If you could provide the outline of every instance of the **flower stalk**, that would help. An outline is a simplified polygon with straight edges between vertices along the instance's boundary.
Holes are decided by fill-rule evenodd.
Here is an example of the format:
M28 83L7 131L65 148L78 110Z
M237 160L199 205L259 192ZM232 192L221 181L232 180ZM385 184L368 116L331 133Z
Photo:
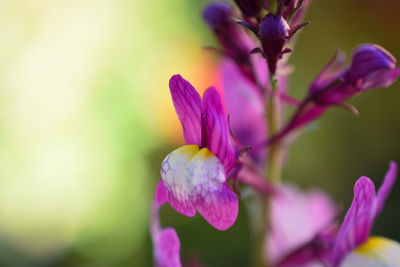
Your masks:
M357 248L363 246L374 252L373 242L380 242L400 252L400 244L379 239L368 239L373 222L381 209L397 177L397 164L392 162L381 188L376 193L373 181L363 176L355 185L353 202L341 227L337 225L338 207L326 194L319 190L310 190L304 193L292 186L282 182L282 173L287 148L303 127L313 122L333 107L341 107L356 113L356 109L345 101L370 89L390 86L400 75L400 67L396 66L396 60L386 49L374 44L362 44L354 50L350 66L346 66L342 54L337 53L311 84L302 101L294 100L287 92L287 79L293 68L287 64L287 55L293 48L292 38L297 31L309 23L300 21L310 0L282 0L266 1L252 0L234 0L242 14L242 21L237 21L237 14L232 6L224 1L208 5L203 14L204 19L213 31L221 46L222 57L220 69L221 84L207 89L202 97L191 84L179 75L174 75L170 80L170 89L172 101L181 124L186 144L168 154L161 165L161 178L156 189L150 227L153 244L153 254L156 267L181 267L179 238L174 228L160 228L158 209L165 203L183 215L193 217L198 213L215 229L223 231L228 229L235 223L239 210L239 200L245 202L250 215L250 231L252 248L251 263L253 267L284 266L306 266L318 262L334 267L339 267L343 261L355 267L351 254L358 253ZM284 123L285 104L295 105L296 109L289 119ZM242 197L240 185L254 190L247 201ZM381 257L378 261L394 263L392 258ZM365 258L367 267L370 259Z

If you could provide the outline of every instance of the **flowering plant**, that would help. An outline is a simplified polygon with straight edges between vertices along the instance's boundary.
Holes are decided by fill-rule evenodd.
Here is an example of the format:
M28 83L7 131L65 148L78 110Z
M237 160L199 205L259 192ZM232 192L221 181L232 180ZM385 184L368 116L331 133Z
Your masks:
M316 120L331 108L340 107L357 114L357 109L345 101L370 89L389 86L400 76L400 68L396 67L396 60L388 51L376 44L361 44L353 52L350 65L346 66L343 54L338 51L310 85L307 93L302 100L295 99L288 94L287 81L292 69L287 63L299 30L309 23L301 21L311 0L235 0L237 10L230 4L223 2L209 4L204 10L203 17L214 33L221 46L218 50L222 55L219 67L221 92L214 87L208 88L202 98L191 84L179 75L173 75L169 84L173 104L182 126L186 144L167 155L161 165L161 178L157 185L151 218L154 262L156 266L181 266L180 255L180 241L174 228L161 229L158 213L160 206L167 202L179 213L191 217L198 212L210 225L219 230L226 230L234 224L239 212L239 202L242 187L250 188L255 196L254 206L259 208L251 218L253 222L253 266L400 266L400 245L395 241L380 237L369 237L373 223L381 211L397 177L397 163L391 162L382 185L376 194L374 182L367 177L360 177L354 185L354 199L341 224L337 219L339 209L325 192L317 190L303 192L295 186L283 182L281 175L287 149L299 135L304 127ZM292 105L295 110L286 123L283 119L286 105ZM296 220L296 229L293 229L292 220Z

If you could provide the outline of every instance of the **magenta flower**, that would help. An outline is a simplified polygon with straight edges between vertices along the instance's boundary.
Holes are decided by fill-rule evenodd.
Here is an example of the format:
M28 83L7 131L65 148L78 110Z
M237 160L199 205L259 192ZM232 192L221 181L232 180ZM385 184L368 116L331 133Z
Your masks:
M317 77L311 85L307 96L299 107L289 123L281 132L268 142L271 143L294 130L315 120L327 111L329 107L336 106L341 106L356 112L355 108L344 102L350 98L368 90L380 87L388 87L397 79L400 74L400 68L396 68L396 60L390 53L380 46L372 44L364 44L357 47L353 53L352 62L349 67L343 67L344 59L337 53Z
M212 87L206 90L202 99L190 83L185 80L179 75L175 75L170 80L170 90L175 109L182 125L184 134L187 144L171 152L162 163L161 172L162 182L158 188L157 195L162 195L165 190L166 199L174 209L183 214L191 217L195 215L197 210L215 229L224 230L232 226L238 215L238 199L229 187L226 180L234 161L234 152L230 140L227 118L218 91Z
M340 266L354 267L359 266L399 266L400 260L397 253L400 253L400 246L397 242L380 237L369 237L372 226L376 218L382 210L385 202L395 182L397 174L397 166L395 162L391 162L389 170L386 174L382 185L376 195L374 183L367 177L361 177L356 183L354 189L354 197L353 202L345 217L344 221L337 232L335 224L319 229L313 228L314 237L302 240L290 249L283 249L283 252L275 249L282 256L276 266L308 266L312 264L324 263L326 265L335 267ZM302 236L294 230L305 227L300 223L308 218L313 225L315 220L324 222L318 226L329 225L328 219L334 219L334 211L331 207L331 213L325 213L330 208L321 204L325 201L319 201L319 212L310 213L305 212L297 207L298 203L293 201L293 211L275 223L280 230L285 228L280 225L292 225L292 235L287 235L288 241L296 240L296 236ZM285 244L285 238L281 238L276 240L269 240L269 244ZM281 204L275 209L283 214L285 211L284 205ZM271 254L274 250L270 249L268 252L272 259L277 256ZM272 223L276 220L275 215L272 218ZM309 225L304 228L309 229ZM280 206L282 211L278 210Z
M370 232L374 222L384 206L386 200L395 182L397 175L397 164L391 161L390 167L385 177L382 185L376 195L374 183L367 177L362 177L355 183L353 201L346 215L338 233L329 261L335 266L400 266L400 259L398 256L400 252L400 244L386 239L377 237L373 238L369 238Z

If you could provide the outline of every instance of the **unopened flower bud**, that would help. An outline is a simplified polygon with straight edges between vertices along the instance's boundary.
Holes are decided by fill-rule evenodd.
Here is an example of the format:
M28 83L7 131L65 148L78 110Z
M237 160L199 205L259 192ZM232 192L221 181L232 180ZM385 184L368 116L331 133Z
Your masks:
M281 56L289 36L290 31L290 27L281 15L268 14L259 24L259 35L265 56L266 56L269 68L271 74L275 73L278 60Z
M336 70L334 75L332 75L333 61L325 68L313 83L310 88L310 95L314 102L320 105L337 105L341 104L348 99L353 96L367 90L382 87L388 87L397 79L400 74L400 68L396 68L396 59L390 53L380 46L373 44L362 44L355 49L353 53L352 62L350 66L346 68L343 65Z
M233 7L229 4L225 2L217 2L208 5L203 12L203 16L208 25L210 26L218 40L222 48L224 55L234 60L241 70L248 78L253 79L250 63L250 55L249 53L255 45L249 39L242 27L232 19Z
M363 44L356 48L354 52L350 69L349 78L350 82L356 86L360 90L366 90L378 87L386 87L393 83L399 74L400 70L396 69L396 60L386 49L374 44Z

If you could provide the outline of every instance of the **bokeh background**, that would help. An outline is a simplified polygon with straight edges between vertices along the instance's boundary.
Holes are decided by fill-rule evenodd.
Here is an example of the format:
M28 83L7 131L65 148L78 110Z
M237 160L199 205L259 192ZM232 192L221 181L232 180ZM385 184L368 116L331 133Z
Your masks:
M160 163L170 151L183 143L182 133L169 96L168 79L172 74L180 73L201 91L213 84L217 56L201 47L217 44L201 19L201 10L208 1L176 0L131 1L125 0L0 0L0 266L152 266L151 245L148 230L148 214L155 184L159 177ZM336 201L346 207L351 203L353 183L361 175L369 176L379 185L391 159L400 161L400 81L390 88L371 91L351 101L361 113L358 118L343 110L333 109L299 139L290 150L284 179L298 183L303 187L317 186L329 192ZM338 46L348 53L359 43L368 42L379 43L400 59L399 18L400 2L395 0L347 0L329 1L315 0L309 9L306 19L312 22L302 32L290 61L297 68L291 79L291 93L300 99L310 83ZM237 224L225 233L215 230L199 217L187 218L176 213L167 205L161 210L162 224L175 226L182 242L182 256L185 261L200 259L207 266L247 266L251 247L245 206L243 204ZM373 230L377 234L400 240L399 217L400 186L398 182Z

